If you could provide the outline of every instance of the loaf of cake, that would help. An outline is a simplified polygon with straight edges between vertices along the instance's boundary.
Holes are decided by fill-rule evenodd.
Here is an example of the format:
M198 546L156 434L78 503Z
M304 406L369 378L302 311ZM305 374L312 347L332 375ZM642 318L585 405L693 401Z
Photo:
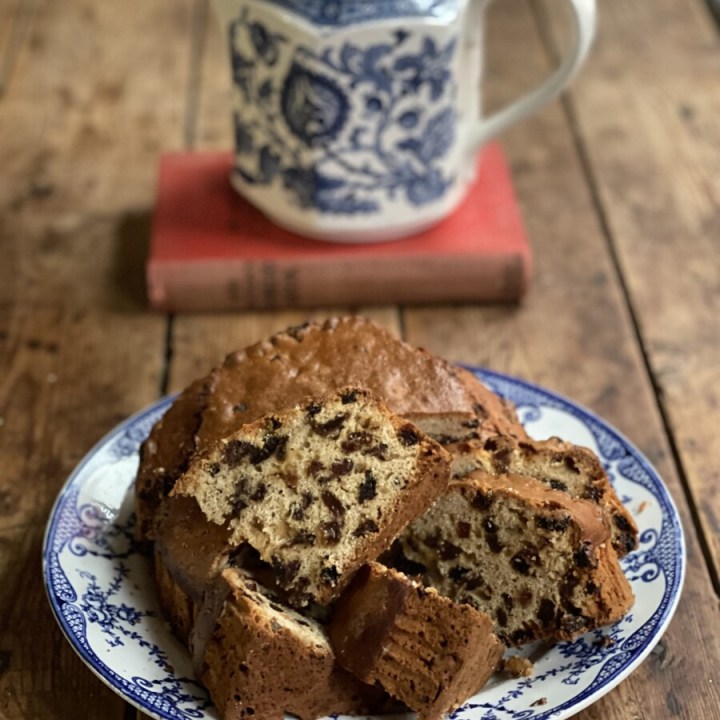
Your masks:
M228 567L209 586L190 639L190 645L197 676L206 687L223 720L283 720L286 711L304 720L311 720L331 714L350 714L372 712L384 701L384 693L361 682L337 666L325 629L318 622L282 605L279 598L261 585L246 571Z
M458 602L470 604L488 614L494 620L496 633L509 646L546 638L570 640L594 628L611 623L623 617L633 603L632 591L621 569L610 539L610 528L601 507L592 501L571 499L567 493L556 490L533 478L515 475L494 475L475 470L462 479L451 481L448 491L431 509L405 529L398 543L403 555L426 575L426 580L442 594Z
M379 684L392 696L401 700L423 720L437 720L466 701L486 683L503 654L503 646L493 632L493 623L487 615L466 604L457 604L401 574L378 563L371 563L361 568L336 604L329 629L330 639L339 663L367 684Z
M277 584L290 594L289 602L300 607L311 601L326 605L336 597L358 567L379 555L410 520L423 513L445 489L449 476L449 457L442 447L405 420L394 415L362 389L347 388L324 398L286 412L273 414L244 427L218 443L214 449L196 460L174 486L173 496L194 496L206 517L218 525L228 525L231 545L250 544L275 569Z
M423 429L426 422L437 428L443 442L485 437L499 433L524 438L525 433L512 408L488 389L472 374L422 350L413 348L373 322L360 317L346 317L292 328L227 357L223 364L185 391L155 428L142 448L136 487L136 501L138 516L137 535L140 540L152 539L152 517L177 479L186 469L193 454L203 454L220 440L246 424L272 413L307 403L312 399L349 385L366 388L398 415L418 417L412 421Z
M161 607L177 636L190 645L197 674L208 688L223 720L278 718L288 712L307 720L335 713L367 713L391 709L386 691L427 720L437 720L464 702L484 684L507 646L543 639L569 639L624 616L634 600L617 559L637 546L637 529L594 453L556 439L536 442L527 436L513 409L471 373L406 344L367 319L350 317L297 326L227 357L222 365L185 389L142 444L136 485L137 539L154 543L155 574ZM396 537L393 556L376 561Z
M610 521L613 545L620 558L637 547L637 527L631 515L619 500L599 459L591 450L552 438L545 441L521 440L508 436L494 436L481 441L473 440L447 446L453 457L452 475L458 479L474 469L481 469L492 474L511 474L531 477L544 483L553 489L568 493L571 497L595 502L604 509Z

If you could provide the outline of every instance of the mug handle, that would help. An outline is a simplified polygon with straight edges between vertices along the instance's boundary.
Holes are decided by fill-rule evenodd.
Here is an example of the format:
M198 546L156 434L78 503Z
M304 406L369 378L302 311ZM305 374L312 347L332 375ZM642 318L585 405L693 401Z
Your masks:
M596 0L567 0L573 10L575 23L573 44L556 70L541 85L510 105L488 117L478 121L470 131L469 143L469 151L474 153L489 140L516 122L538 110L556 96L568 83L586 58L594 36L596 20ZM474 0L483 3L488 0Z

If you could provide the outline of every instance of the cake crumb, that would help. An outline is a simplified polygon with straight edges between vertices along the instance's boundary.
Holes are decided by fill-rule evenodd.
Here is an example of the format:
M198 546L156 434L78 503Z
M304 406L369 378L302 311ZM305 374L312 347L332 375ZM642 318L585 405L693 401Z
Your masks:
M643 512L648 506L648 502L646 501L642 501L639 505L637 510L637 514L639 514Z
M533 702L530 706L532 707L545 705L548 703L548 699L545 697L541 697Z
M530 677L534 671L534 666L530 659L519 656L511 656L503 660L499 668L501 671L507 673L516 678L525 677Z
M609 636L603 636L594 643L595 647L607 648L612 648L615 644L615 640Z

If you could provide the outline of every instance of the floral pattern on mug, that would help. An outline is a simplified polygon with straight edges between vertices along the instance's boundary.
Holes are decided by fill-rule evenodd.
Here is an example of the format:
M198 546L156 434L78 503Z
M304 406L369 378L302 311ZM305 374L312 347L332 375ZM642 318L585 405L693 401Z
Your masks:
M413 206L422 206L442 198L454 180L441 164L456 142L456 92L452 69L458 43L455 35L441 44L428 34L412 33L401 28L388 29L386 36L366 46L348 42L316 48L293 44L283 34L271 31L245 8L229 29L233 79L243 101L234 114L237 174L250 186L281 184L297 207L326 213L365 214L381 212L384 202L400 197Z

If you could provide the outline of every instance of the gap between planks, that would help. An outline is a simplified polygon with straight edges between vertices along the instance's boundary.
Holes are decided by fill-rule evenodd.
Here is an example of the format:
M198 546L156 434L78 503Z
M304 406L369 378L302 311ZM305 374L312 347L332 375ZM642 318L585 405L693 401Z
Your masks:
M720 0L706 0L711 13L715 21L716 26L720 31Z
M208 0L194 0L189 49L189 68L183 132L184 150L188 151L196 148L202 91L202 68L205 57L208 24L212 19L208 9ZM162 396L167 394L170 388L171 370L175 349L175 314L168 314L166 327L164 364L158 393ZM142 711L127 703L125 710L124 720L152 720ZM399 333L402 338L406 338L404 309L398 306L395 311Z
M174 344L173 340L174 324L175 317L174 314L168 314L166 320L166 330L164 340L164 354L162 371L160 376L159 395L163 397L168 394L170 378L170 370L174 352Z
M600 195L598 183L576 112L571 92L561 94L560 103L567 120L572 140L577 152L581 167L586 179L590 195L619 285L628 315L641 355L644 368L652 388L655 403L686 500L704 560L715 594L720 598L720 577L715 566L709 539L704 531L701 516L672 427L667 409L662 397L662 390L652 366L649 352L642 333L637 310L623 272L609 222L607 212ZM560 52L553 35L545 6L531 1L530 5L542 44L552 62L559 62ZM720 13L720 0L717 6Z
M188 66L188 80L186 92L185 115L183 126L183 144L186 151L193 149L195 145L199 111L202 69L202 64L205 51L206 28L209 16L207 0L194 0L189 41ZM174 333L175 315L169 312L166 316L166 326L163 364L159 386L159 396L163 397L168 394L170 377L170 371L174 353ZM124 720L152 720L149 715L127 703L124 714Z
M188 77L185 118L183 134L184 150L188 151L194 149L196 145L198 121L200 112L200 104L202 81L202 69L206 46L207 28L210 17L208 0L193 0L188 61Z
M189 40L188 65L188 79L186 91L185 112L185 117L183 125L183 150L189 151L195 148L200 104L202 77L202 67L205 54L207 27L210 15L208 4L208 0L193 0L192 15ZM159 396L163 397L168 394L170 378L170 371L174 353L174 331L175 317L174 313L167 313L166 318L166 327L163 365L159 387Z

